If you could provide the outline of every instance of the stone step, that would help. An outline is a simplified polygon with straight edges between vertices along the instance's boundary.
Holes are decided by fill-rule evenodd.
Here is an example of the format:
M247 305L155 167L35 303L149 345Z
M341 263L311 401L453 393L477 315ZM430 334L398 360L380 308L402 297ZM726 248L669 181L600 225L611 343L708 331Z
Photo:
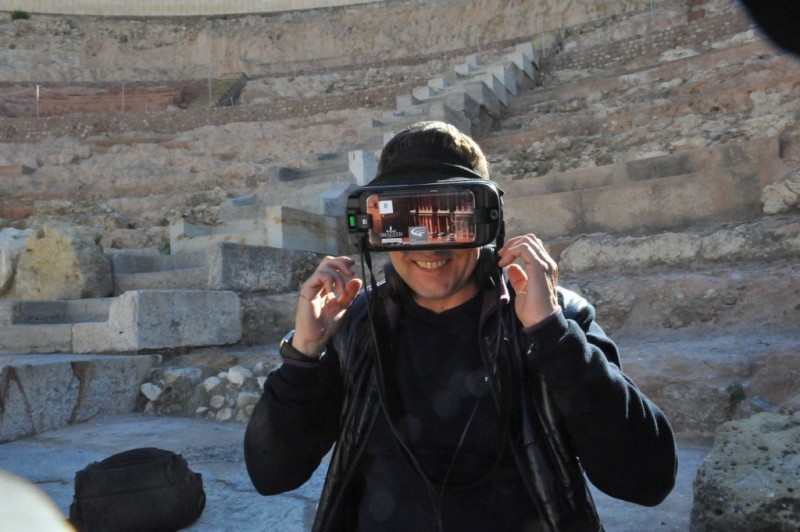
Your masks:
M107 317L111 300L106 298L88 298L87 299L56 301L24 301L0 300L0 325L19 325L60 324L78 322L89 322L104 321Z
M334 211L336 216L343 215L347 191L356 185L350 169L337 169L336 172L319 173L327 177L324 181L313 183L285 183L281 189L276 190L277 187L257 191L253 194L227 199L219 207L219 219L224 222L249 219L262 219L267 216L270 209L279 206L289 207L325 215L330 213L337 203L341 203L341 208Z
M2 403L0 410L0 444L76 423L87 421L98 416L130 413L134 411L140 386L152 369L161 362L161 355L154 354L140 355L117 355L111 356L72 354L27 354L14 356L0 355L0 396Z
M586 295L598 308L598 316L606 327L615 332L627 335L641 334L645 336L684 331L688 334L732 330L755 330L779 333L800 332L800 320L796 306L800 292L800 268L797 264L800 253L795 250L792 258L753 260L741 264L721 263L707 265L703 268L684 269L650 270L645 273L626 273L612 270L563 274L561 284Z
M148 349L170 348L201 345L223 345L237 343L242 337L241 305L237 294L229 291L184 290L141 290L127 292L115 298L107 298L107 315L103 318L95 314L90 321L84 316L64 316L62 320L73 319L62 323L42 322L34 308L32 316L22 315L8 323L0 325L0 354L65 352L86 353L127 352ZM51 304L57 306L65 302L37 302L41 305Z
M185 253L173 255L147 255L119 252L109 254L112 264L114 279L114 296L133 290L153 290L176 289L202 290L208 287L209 270L205 253Z
M347 245L344 233L344 219L278 205L263 207L262 216L228 220L216 226L198 225L182 220L170 226L170 246L173 253L199 252L204 251L214 243L231 242L240 244L316 252L330 254L338 254L340 248Z
M634 68L614 68L604 72L592 72L591 77L576 79L560 83L551 83L524 96L525 105L530 105L550 101L566 101L574 99L583 99L599 93L617 92L654 83L661 83L678 78L689 79L695 74L723 71L723 80L737 73L746 73L752 70L754 64L764 66L764 61L784 61L777 57L775 50L761 40L754 39L749 42L716 49L698 49L695 54L660 63Z
M775 69L782 74L777 74L771 69L748 69L741 79L733 79L705 80L695 84L680 84L669 89L648 89L637 85L635 90L617 81L617 91L593 92L590 100L557 102L547 96L549 104L531 104L523 100L537 91L527 93L512 104L503 120L503 129L482 140L482 145L489 151L517 151L522 165L535 152L537 159L554 160L555 165L569 165L570 150L574 150L574 158L586 157L586 151L613 155L620 150L639 151L643 145L656 144L663 150L673 150L677 143L673 137L675 132L684 128L681 123L690 123L700 114L706 115L711 127L718 128L720 132L747 134L748 125L758 120L769 120L767 113L774 113L776 129L780 129L780 122L797 107L796 101L786 98L798 81L797 70L788 66ZM784 103L781 109L769 103L778 98ZM598 102L602 98L605 110L598 112ZM736 123L741 132L731 128L730 123ZM565 119L564 113L569 113L569 120Z
M693 174L721 169L739 167L759 167L780 158L781 148L779 137L765 137L742 142L716 145L694 150L682 150L671 154L648 157L608 165L570 170L563 172L551 172L543 176L521 177L501 182L506 196L513 197L574 191L619 184L645 181L651 179Z
M504 207L507 234L535 233L542 238L549 239L596 232L638 234L678 229L703 224L756 219L761 213L761 192L764 187L785 175L787 170L779 159L757 167L745 167L724 168L691 174L648 179L572 191L523 196L506 195Z
M738 224L725 224L705 226L683 231L672 231L639 236L618 236L601 233L580 235L569 239L554 242L556 250L548 241L550 254L557 258L562 274L580 276L588 272L607 272L614 275L629 272L654 272L678 268L688 271L713 265L728 265L787 260L800 257L800 217L792 214L765 216L754 221Z
M141 255L113 254L113 259L123 264L129 273L115 274L124 276L125 290L120 289L120 293L133 290L226 290L240 292L258 292L264 294L278 294L296 290L300 283L313 272L323 255L315 253L268 247L243 245L231 242L212 243L203 253L183 253L166 256L154 261L141 260ZM8 313L0 303L0 324ZM95 321L106 321L108 312L106 308L105 316ZM45 302L46 307L53 302ZM107 303L113 300L104 298Z

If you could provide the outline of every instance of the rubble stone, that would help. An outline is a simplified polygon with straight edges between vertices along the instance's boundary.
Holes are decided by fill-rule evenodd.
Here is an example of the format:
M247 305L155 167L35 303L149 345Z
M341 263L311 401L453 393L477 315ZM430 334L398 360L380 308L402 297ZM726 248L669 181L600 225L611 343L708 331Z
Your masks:
M698 470L694 485L694 501L691 517L691 531L698 532L725 530L765 530L785 532L800 530L800 413L790 416L768 413L759 413L747 419L727 422L716 431L714 446Z

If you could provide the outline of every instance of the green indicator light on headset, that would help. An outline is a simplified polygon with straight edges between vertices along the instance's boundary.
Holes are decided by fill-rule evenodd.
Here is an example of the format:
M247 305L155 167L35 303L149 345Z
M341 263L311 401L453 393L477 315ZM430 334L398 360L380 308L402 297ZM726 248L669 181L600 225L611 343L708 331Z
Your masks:
M348 223L350 228L355 228L356 226L356 216L354 215L349 215L348 219Z

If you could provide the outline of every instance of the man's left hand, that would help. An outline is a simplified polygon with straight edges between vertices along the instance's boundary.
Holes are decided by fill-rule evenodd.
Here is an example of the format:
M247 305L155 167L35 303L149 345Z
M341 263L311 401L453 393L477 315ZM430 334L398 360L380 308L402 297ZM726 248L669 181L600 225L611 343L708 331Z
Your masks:
M541 323L556 312L559 306L557 297L558 269L556 262L545 249L541 240L533 234L510 238L498 252L500 267L506 267L510 283L516 294L515 310L523 326L532 327Z

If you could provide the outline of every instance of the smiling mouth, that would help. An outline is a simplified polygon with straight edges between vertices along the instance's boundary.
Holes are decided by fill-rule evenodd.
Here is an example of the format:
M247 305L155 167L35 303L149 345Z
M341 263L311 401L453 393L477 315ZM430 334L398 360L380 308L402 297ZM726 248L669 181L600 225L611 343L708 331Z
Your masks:
M442 267L448 262L445 260L440 260L436 261L415 261L415 264L419 267L423 269L430 270L437 269Z

